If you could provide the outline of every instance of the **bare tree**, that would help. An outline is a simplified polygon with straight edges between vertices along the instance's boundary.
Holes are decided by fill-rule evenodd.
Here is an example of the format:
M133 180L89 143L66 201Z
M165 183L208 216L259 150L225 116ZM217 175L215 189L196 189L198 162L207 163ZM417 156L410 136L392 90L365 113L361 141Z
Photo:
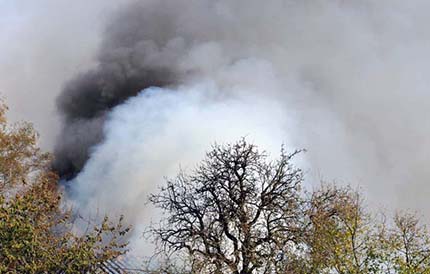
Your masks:
M166 186L161 188L160 192L151 196L150 201L165 212L165 216L158 226L153 226L151 230L163 250L170 254L184 252L192 258L192 267L202 273L232 273L239 274L262 273L273 273L279 263L299 252L303 225L302 202L300 196L300 188L303 176L302 171L291 164L291 158L301 151L288 154L282 149L279 158L275 161L268 161L266 153L258 151L257 147L243 139L236 143L223 146L215 144L206 157L192 174L181 173L173 180L168 180Z

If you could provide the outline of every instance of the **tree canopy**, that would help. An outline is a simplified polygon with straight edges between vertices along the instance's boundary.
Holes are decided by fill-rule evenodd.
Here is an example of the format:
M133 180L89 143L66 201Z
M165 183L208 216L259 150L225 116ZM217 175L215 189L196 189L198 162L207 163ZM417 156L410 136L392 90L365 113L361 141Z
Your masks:
M37 146L38 134L29 123L8 124L5 115L8 108L2 103L0 109L0 273L84 273L94 271L100 262L112 259L125 252L126 243L122 239L129 228L122 225L122 220L114 224L106 217L101 224L89 226L87 232L80 234L75 232L70 211L61 208L61 194L58 190L58 177L49 170L50 155L42 152Z
M159 192L152 195L149 200L165 213L161 221L150 229L161 252L168 258L180 258L189 263L187 271L191 273L221 273L244 274L261 273L348 274L389 273L409 274L416 273L430 273L429 231L421 224L415 215L408 213L398 214L388 221L382 214L375 214L365 208L363 196L353 188L326 184L310 192L302 189L304 173L293 165L292 160L300 151L289 154L282 149L279 157L271 161L265 152L260 152L256 146L243 139L234 144L214 145L196 169L189 173L181 171L177 177L166 182ZM155 273L175 273L174 263L169 264L167 259L162 266L163 271Z

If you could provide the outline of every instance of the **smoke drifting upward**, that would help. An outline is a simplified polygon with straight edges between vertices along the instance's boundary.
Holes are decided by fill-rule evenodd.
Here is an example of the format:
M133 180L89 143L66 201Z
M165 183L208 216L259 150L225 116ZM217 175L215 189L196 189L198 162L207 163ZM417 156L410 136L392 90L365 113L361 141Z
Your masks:
M89 157L89 148L103 140L102 129L106 113L129 97L137 95L140 90L152 86L165 86L176 83L175 72L168 68L169 56L160 56L163 54L157 51L157 44L163 44L163 41L154 40L150 32L142 31L146 25L149 30L157 28L157 22L144 22L141 17L126 11L117 17L110 25L98 57L98 64L96 68L85 73L79 75L67 83L58 99L57 104L65 123L62 133L55 151L56 157L55 167L63 177L72 177L79 172Z
M318 179L318 172L326 179L335 179L360 184L373 200L397 207L410 207L428 210L426 192L430 176L426 167L430 153L430 123L426 119L430 105L429 52L430 30L427 26L429 1L333 1L273 0L267 1L145 0L122 9L106 28L96 68L69 81L58 99L58 105L64 120L64 128L56 149L57 166L63 175L76 175L71 184L70 196L82 210L97 208L111 212L125 212L138 225L148 213L145 207L146 196L164 177L175 174L179 167L192 168L212 142L232 141L245 135L270 152L276 152L282 142L290 148L308 148L302 166L309 170L308 180Z

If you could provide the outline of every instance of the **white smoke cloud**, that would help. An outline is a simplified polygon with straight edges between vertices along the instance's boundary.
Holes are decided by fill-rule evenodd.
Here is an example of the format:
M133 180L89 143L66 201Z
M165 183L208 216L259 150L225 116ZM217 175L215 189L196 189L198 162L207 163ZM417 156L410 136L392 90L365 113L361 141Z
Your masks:
M430 126L426 121L430 102L428 69L430 32L426 12L430 6L427 1L275 1L255 1L145 1L131 10L134 17L140 14L150 23L154 13L158 16L154 21L163 22L160 13L165 15L169 24L162 25L165 32L157 33L152 42L150 35L138 44L145 49L145 62L170 66L183 74L182 86L169 89L149 89L115 109L108 117L105 127L105 141L94 148L90 159L83 170L71 184L74 191L73 198L84 208L101 208L109 211L124 212L136 223L146 221L150 215L146 209L146 197L165 176L173 176L181 166L192 169L213 142L224 142L247 136L263 148L275 153L283 142L290 148L307 148L309 152L304 155L309 183L317 183L318 176L361 185L372 201L393 207L409 207L430 210L426 204L427 181L429 177L426 166L430 153L428 137Z
M277 155L282 143L289 144L288 129L293 127L293 123L284 104L272 98L261 98L257 93L249 94L251 87L237 86L221 87L214 81L209 80L189 86L182 86L174 90L155 88L150 88L111 111L105 126L106 141L95 147L91 157L81 173L71 183L71 197L80 213L107 213L114 216L122 213L126 215L128 221L136 226L132 242L133 252L142 249L147 255L148 249L147 244L139 240L143 229L157 213L147 203L148 194L157 190L167 177L174 177L181 168L191 172L214 142L233 142L244 136L250 141L260 144L273 155ZM252 83L252 89L266 88L265 82L260 79ZM249 64L258 66L258 62L253 61Z
M234 85L222 85L212 79L179 87L175 89L149 88L117 107L108 115L104 131L105 141L94 148L90 158L83 170L71 183L75 199L82 208L97 208L100 204L102 209L130 213L130 218L144 210L147 195L168 176L173 176L179 171L179 167L192 170L213 142L234 141L244 136L264 145L269 151L277 153L283 143L288 144L288 129L293 127L293 120L289 117L284 102L279 102L277 98L259 96L257 91L268 87L265 81L270 81L272 92L279 91L275 84L277 80L269 74L252 80L238 79L236 74ZM248 60L246 65L266 66L255 60ZM240 65L230 71L241 69Z
M290 148L307 148L308 152L304 156L309 183L315 183L319 176L360 185L373 201L394 207L422 209L429 216L428 196L430 175L427 166L430 156L430 124L427 120L430 104L429 50L430 36L428 13L430 2L425 0L357 0L353 1L331 0L208 1L204 0L144 0L126 10L117 22L125 24L110 25L105 32L117 34L126 41L136 37L126 31L129 24L144 33L130 48L117 49L115 57L123 55L142 66L170 68L181 76L180 85L162 89L149 89L114 109L107 117L104 142L93 148L90 159L83 170L71 184L73 189L72 197L84 210L92 205L110 211L123 211L139 223L150 213L146 212L145 197L166 176L174 175L180 167L192 168L212 142L226 142L245 135L265 149L276 152L283 142ZM53 59L54 66L46 69L55 78L64 59ZM58 55L69 55L74 47ZM13 66L1 72L18 70ZM94 51L91 45L83 54ZM78 33L89 34L83 27ZM72 17L76 21L79 16L77 11Z

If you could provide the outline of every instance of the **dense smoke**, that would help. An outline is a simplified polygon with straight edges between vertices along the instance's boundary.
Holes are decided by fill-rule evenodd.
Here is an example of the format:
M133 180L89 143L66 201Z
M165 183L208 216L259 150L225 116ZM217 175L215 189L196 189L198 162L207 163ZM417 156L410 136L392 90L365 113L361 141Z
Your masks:
M64 127L56 148L57 167L64 176L75 177L71 182L70 198L83 210L98 208L110 212L124 212L138 225L148 214L145 204L147 194L166 176L173 176L179 168L192 169L211 143L230 141L245 136L274 154L283 142L290 148L307 148L309 152L303 156L309 185L318 184L319 177L339 180L361 185L373 201L392 206L427 209L425 190L429 176L426 166L430 153L430 125L425 119L430 104L428 71L430 31L426 12L430 6L429 1L328 1L276 0L266 1L147 0L122 8L106 28L98 56L98 66L68 81L57 102L64 121Z
M98 65L93 69L79 75L67 83L58 99L57 103L64 120L64 127L55 151L56 159L55 167L61 175L70 178L80 171L88 158L89 148L103 140L102 129L106 113L129 97L134 96L142 89L152 86L166 86L177 82L176 72L169 67L171 56L158 52L157 45L166 43L161 38L158 42L153 31L158 29L158 23L143 20L146 16L142 17L130 11L126 11L118 16L110 25L98 57ZM153 16L161 16L160 13Z

